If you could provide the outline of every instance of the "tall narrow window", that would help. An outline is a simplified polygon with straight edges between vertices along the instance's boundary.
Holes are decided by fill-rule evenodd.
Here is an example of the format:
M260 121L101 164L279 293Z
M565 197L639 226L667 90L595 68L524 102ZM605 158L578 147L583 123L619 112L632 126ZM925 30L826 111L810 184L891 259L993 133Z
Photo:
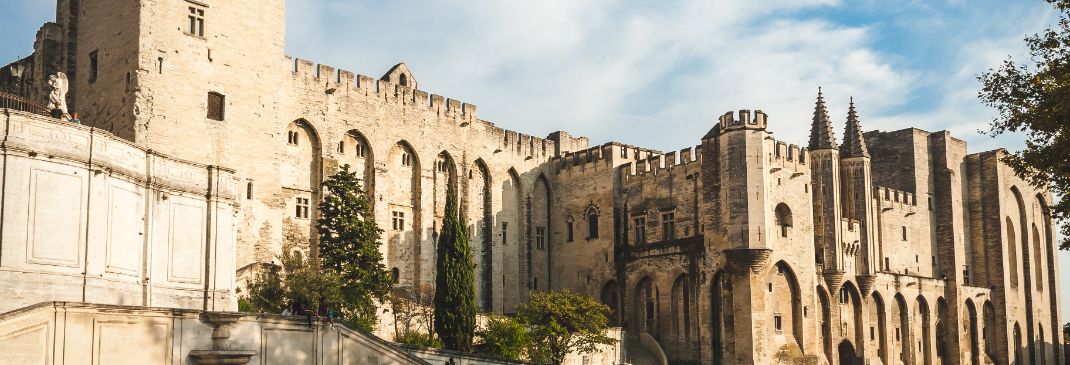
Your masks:
M207 118L212 120L223 121L225 116L225 96L215 92L209 92L207 100L208 108Z
M89 84L95 83L98 77L98 61L99 51L94 49L89 55Z
M774 327L775 331L779 332L783 331L783 323L782 319L783 319L781 314L776 314L774 317Z
M305 219L309 219L309 198L298 197L296 200L296 209L295 214L296 218Z
M345 142L343 141L339 141L338 144L337 148L337 152L340 154L344 154L345 152Z
M545 227L536 227L536 245L538 249L545 249Z
M661 220L662 218L662 232L663 240L670 240L675 238L675 218L673 212L666 213L662 213Z
M635 237L634 242L636 245L645 244L647 239L646 238L646 221L645 217L633 218L634 232Z
M411 160L411 156L410 154L406 152L402 152L401 157L401 162L402 166L411 167L412 162Z
M295 146L299 144L299 135L297 131L288 131L288 144L293 145Z
M586 216L588 225L588 239L598 238L599 232L598 214L597 210L592 207L588 209Z
M399 231L404 229L405 217L404 212L394 211L392 213L392 230Z
M189 22L187 34L203 37L204 35L204 26L205 10L199 7L191 6L190 5L188 18Z
M901 229L901 234L903 242L908 240L907 228L906 226L902 226Z
M566 223L567 242L573 242L574 238L574 230L573 223L574 223L570 217L569 219Z
M247 184L247 192L246 190L247 199L253 199L253 182L249 181Z
M508 242L508 222L502 222L501 234L502 236L502 245L506 245Z

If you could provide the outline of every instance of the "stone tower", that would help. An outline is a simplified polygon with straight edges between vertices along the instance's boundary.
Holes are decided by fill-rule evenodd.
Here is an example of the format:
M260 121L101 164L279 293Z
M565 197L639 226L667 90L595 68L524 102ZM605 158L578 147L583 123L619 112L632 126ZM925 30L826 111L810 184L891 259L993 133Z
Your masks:
M834 293L844 272L842 258L839 254L841 245L840 232L841 211L839 202L840 198L840 152L837 145L829 116L822 93L819 88L813 119L808 149L810 151L813 201L815 246L818 263L824 266L824 275Z
M856 108L852 97L849 108L843 144L840 148L842 180L842 213L850 232L857 232L857 239L847 243L858 253L853 263L853 273L859 277L860 290L864 293L869 292L875 279L874 275L880 268L880 256L876 241L871 238L871 233L874 229L874 214L870 196L872 182L870 157L862 131Z
M238 150L249 140L243 136L274 132L279 100L276 89L286 74L284 59L284 0L180 1L58 0L57 22L66 27L70 38L65 44L70 62L72 105L86 124L104 129L144 147L188 160L239 167L235 162L247 155ZM86 19L106 19L110 21L91 22Z

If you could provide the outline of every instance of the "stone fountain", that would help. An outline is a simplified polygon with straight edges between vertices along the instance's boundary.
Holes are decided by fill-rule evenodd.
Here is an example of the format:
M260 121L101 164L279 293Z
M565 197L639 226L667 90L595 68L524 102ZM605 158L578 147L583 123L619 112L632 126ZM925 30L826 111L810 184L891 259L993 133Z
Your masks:
M234 349L232 344L229 340L230 334L230 326L237 322L245 314L228 312L201 312L200 321L213 327L212 338L212 350L192 350L189 355L193 363L197 365L243 365L248 364L255 351Z

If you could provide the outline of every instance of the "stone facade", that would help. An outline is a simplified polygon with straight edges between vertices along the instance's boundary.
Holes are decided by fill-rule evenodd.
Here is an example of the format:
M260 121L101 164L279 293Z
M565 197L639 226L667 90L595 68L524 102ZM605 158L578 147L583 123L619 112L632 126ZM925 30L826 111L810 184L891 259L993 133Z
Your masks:
M745 110L723 114L696 147L668 153L616 143L591 146L587 139L559 132L540 138L502 129L477 117L477 106L419 90L412 70L400 63L378 79L284 56L284 0L83 1L58 0L57 21L43 26L31 57L0 73L0 90L38 99L49 70L65 70L71 79L70 105L86 124L122 137L135 147L228 172L236 192L225 214L233 223L235 270L238 283L263 264L272 262L284 242L312 248L320 182L343 164L360 172L382 229L382 251L401 286L427 285L434 282L434 245L448 181L458 183L476 258L478 303L488 312L509 312L533 290L568 289L594 296L614 308L614 323L662 348L670 362L712 364L822 363L841 364L1060 364L1057 270L1048 192L1025 184L1000 162L1003 150L973 153L947 133L913 129L864 133L853 102L840 146L821 95L815 107L811 139L805 148L772 139L766 113ZM5 254L0 270L12 270L22 262Z

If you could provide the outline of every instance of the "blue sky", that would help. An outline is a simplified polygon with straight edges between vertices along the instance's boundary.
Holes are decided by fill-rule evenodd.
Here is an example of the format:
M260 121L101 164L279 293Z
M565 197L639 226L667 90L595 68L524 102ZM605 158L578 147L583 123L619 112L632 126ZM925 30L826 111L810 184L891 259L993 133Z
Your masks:
M805 144L817 86L823 86L840 137L849 97L854 96L865 129L895 130L911 126L932 131L947 130L967 141L972 152L1023 145L1020 135L995 139L979 134L994 113L978 102L976 75L1010 56L1025 58L1022 38L1055 22L1057 16L1044 1L949 0L931 1L897 0L782 0L748 1L662 0L426 1L289 0L287 14L287 51L290 55L376 77L398 62L407 62L423 90L479 105L480 117L510 129L543 136L557 129L592 138L593 144L612 140L664 150L678 149L696 144L720 114L735 109L762 109L770 115L770 128L778 139ZM37 27L54 16L54 0L0 0L0 64L29 54ZM1064 293L1070 280L1067 254L1061 253ZM1063 296L1064 314L1070 307L1070 297Z

